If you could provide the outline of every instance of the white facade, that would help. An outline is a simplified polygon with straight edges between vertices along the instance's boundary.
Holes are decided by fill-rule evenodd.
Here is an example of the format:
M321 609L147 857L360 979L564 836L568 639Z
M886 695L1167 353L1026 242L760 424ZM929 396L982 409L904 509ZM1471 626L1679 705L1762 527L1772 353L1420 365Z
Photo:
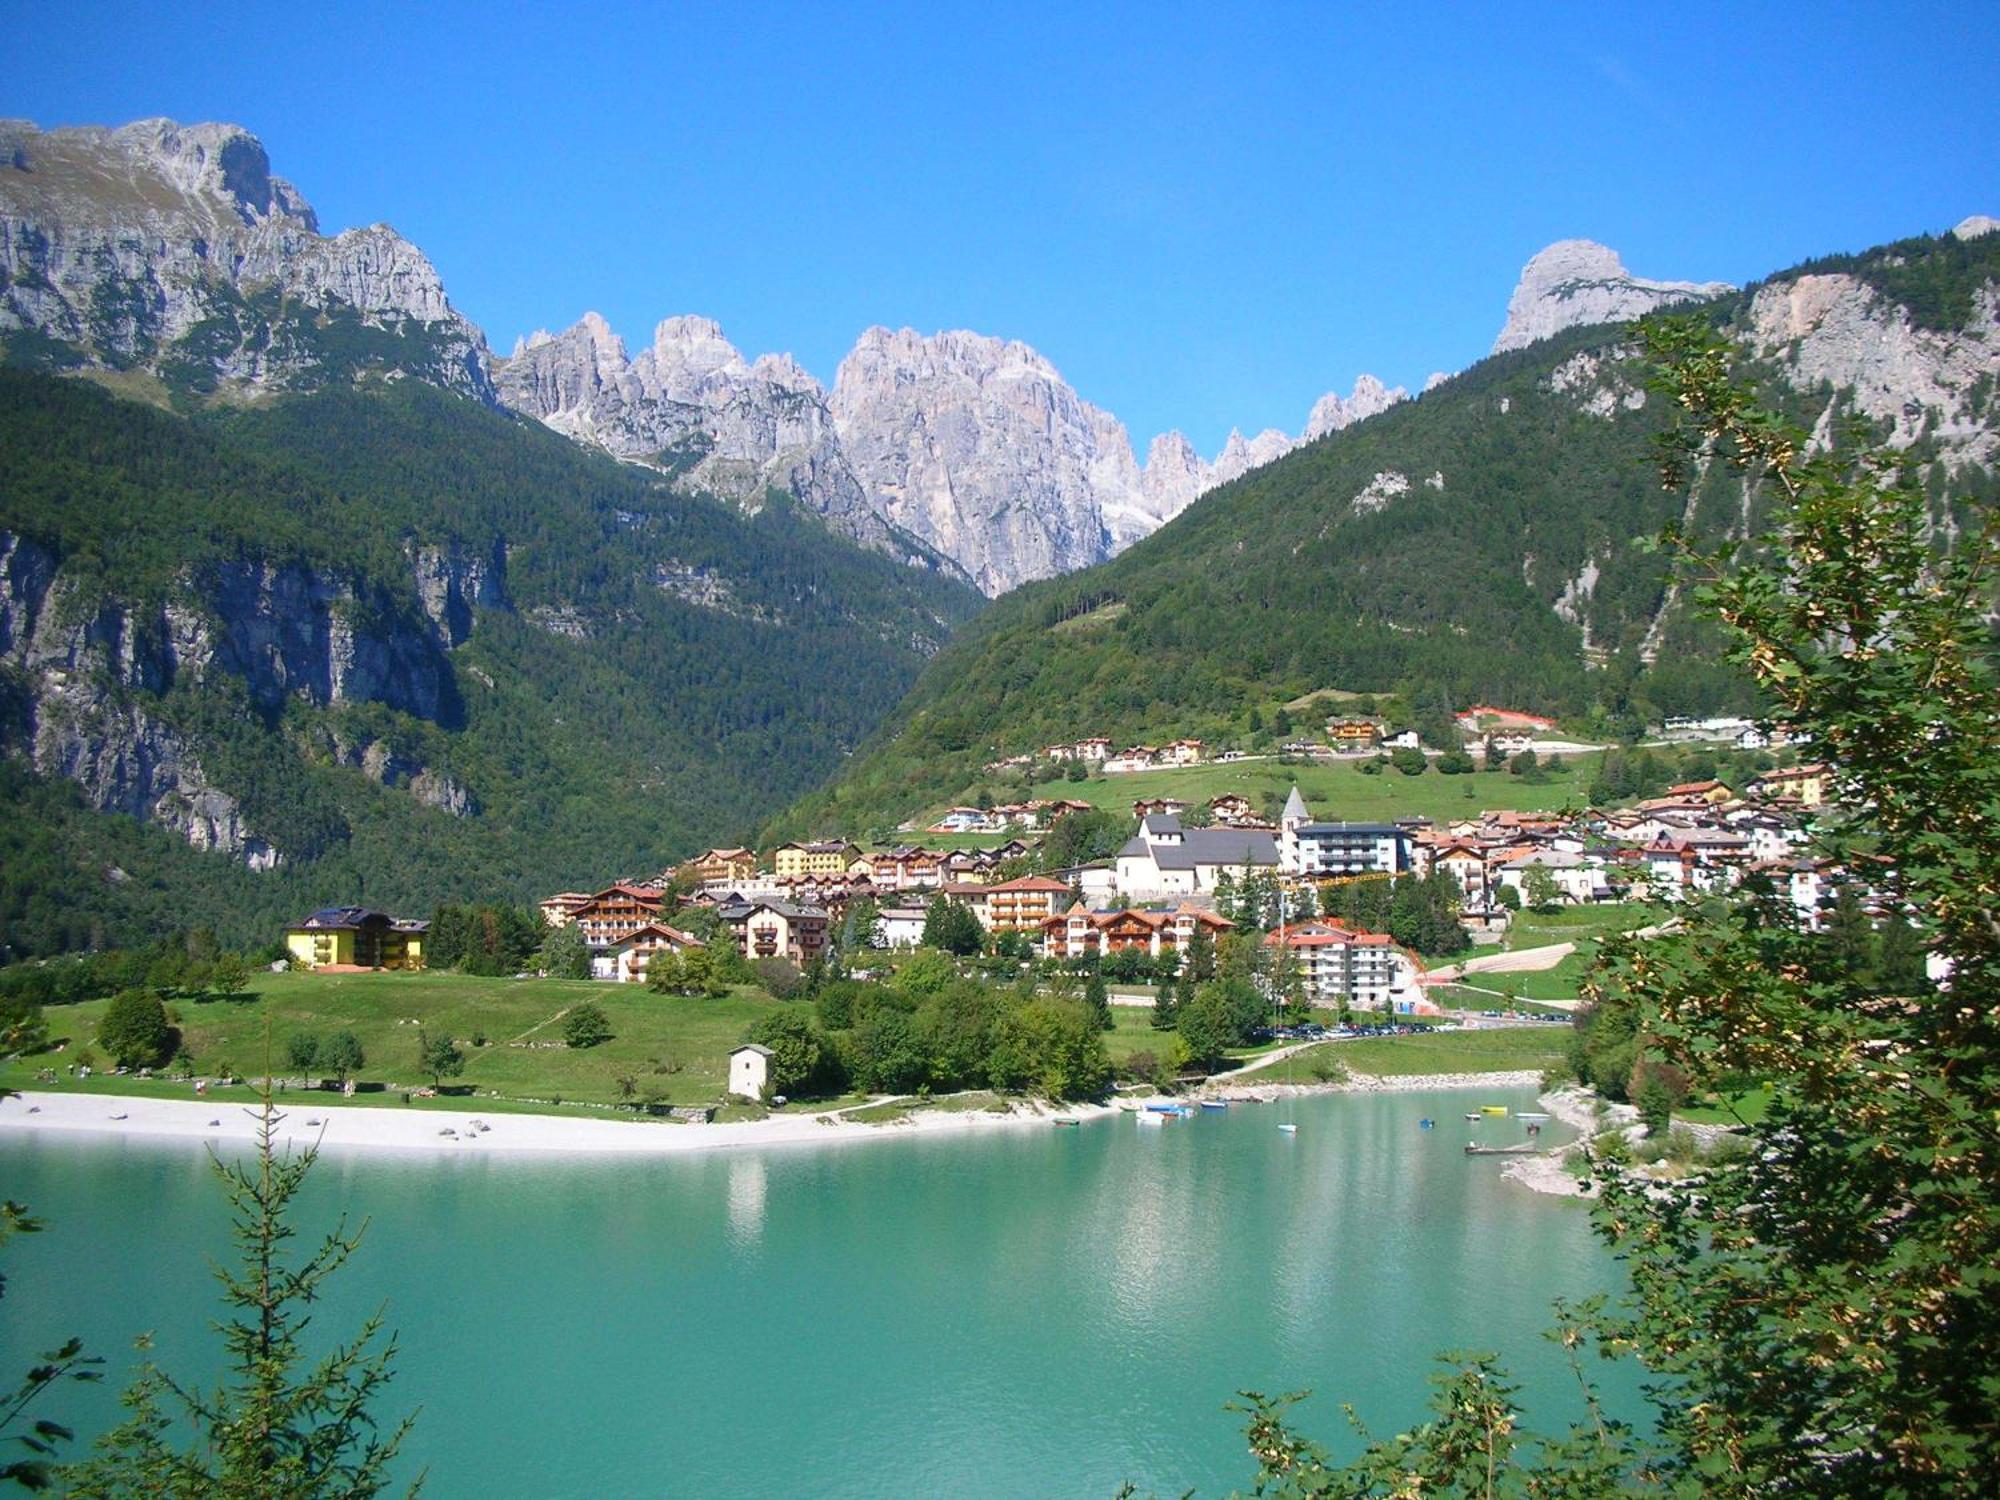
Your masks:
M883 908L879 913L871 945L890 949L915 947L920 946L927 914L923 908Z
M744 1044L730 1052L727 1092L732 1096L762 1101L769 1083L769 1061L772 1055L769 1049L756 1044Z

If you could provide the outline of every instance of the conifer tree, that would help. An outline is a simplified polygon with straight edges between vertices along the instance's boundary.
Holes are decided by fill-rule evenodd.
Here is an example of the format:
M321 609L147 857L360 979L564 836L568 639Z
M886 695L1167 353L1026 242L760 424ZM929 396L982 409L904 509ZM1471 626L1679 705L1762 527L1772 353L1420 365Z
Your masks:
M315 1359L304 1342L314 1303L360 1245L363 1230L349 1234L343 1220L310 1253L295 1254L294 1202L317 1158L317 1146L294 1155L276 1144L281 1120L267 1087L262 1099L255 1155L249 1163L212 1162L229 1202L238 1264L217 1272L229 1316L220 1326L229 1374L210 1390L180 1382L154 1366L146 1366L125 1396L126 1421L100 1441L97 1457L63 1475L69 1493L82 1497L163 1497L167 1500L367 1500L390 1489L390 1473L415 1417L380 1427L374 1412L391 1378L396 1345L393 1334L383 1338L380 1312L366 1319L351 1342L335 1345Z

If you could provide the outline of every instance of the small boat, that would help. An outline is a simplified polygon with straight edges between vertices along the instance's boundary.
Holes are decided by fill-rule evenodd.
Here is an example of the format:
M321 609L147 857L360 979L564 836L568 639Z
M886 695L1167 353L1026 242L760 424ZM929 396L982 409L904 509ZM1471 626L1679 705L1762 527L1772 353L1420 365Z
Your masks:
M1135 1113L1134 1119L1142 1126L1146 1125L1163 1126L1172 1116L1148 1110Z
M1543 1112L1516 1111L1515 1119L1531 1122L1546 1122L1551 1118L1550 1114Z
M1464 1120L1471 1122L1480 1122L1484 1117L1481 1112L1475 1111L1464 1114Z
M1179 1115L1185 1107L1177 1103L1167 1102L1155 1102L1144 1105L1145 1112L1162 1115Z
M1506 1117L1509 1112L1505 1106L1483 1106L1481 1110L1482 1114L1489 1117Z
M1080 1122L1073 1118L1057 1118L1052 1123L1058 1128L1074 1128L1078 1127Z
M1229 1106L1227 1100L1202 1100L1199 1108L1209 1111L1226 1111Z
M1278 1129L1282 1133L1293 1135L1297 1133L1298 1127L1295 1123L1284 1123L1279 1125Z
M1541 1147L1532 1141L1504 1146L1485 1146L1467 1142L1463 1149L1466 1155L1470 1156L1539 1154Z
M1426 1131L1433 1130L1435 1122L1430 1117L1425 1117L1420 1120L1420 1129Z

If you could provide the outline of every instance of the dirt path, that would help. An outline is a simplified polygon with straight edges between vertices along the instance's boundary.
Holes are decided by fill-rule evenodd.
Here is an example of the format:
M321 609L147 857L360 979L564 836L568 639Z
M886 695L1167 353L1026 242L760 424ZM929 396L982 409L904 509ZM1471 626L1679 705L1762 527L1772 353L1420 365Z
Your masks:
M1577 950L1575 942L1564 942L1539 947L1496 953L1428 971L1431 982L1448 982L1473 973L1538 972L1554 968Z

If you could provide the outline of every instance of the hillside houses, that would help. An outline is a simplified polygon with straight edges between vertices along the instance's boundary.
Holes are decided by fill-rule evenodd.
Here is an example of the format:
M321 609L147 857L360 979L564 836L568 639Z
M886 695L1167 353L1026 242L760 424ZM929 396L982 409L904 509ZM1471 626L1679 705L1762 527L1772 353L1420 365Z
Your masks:
M1274 825L1243 792L1219 792L1204 805L1210 827L1189 827L1186 799L1154 794L1131 801L1137 828L1111 858L1032 874L1030 834L959 850L912 842L870 850L840 838L780 844L765 857L741 846L710 848L658 880L620 881L591 892L563 891L539 903L547 926L576 925L598 977L637 983L660 950L683 951L719 922L742 953L805 963L826 952L857 904L875 914L869 938L894 947L919 943L929 902L939 894L967 906L987 934L1030 938L1048 956L1063 958L1139 949L1155 955L1183 942L1219 887L1274 889L1437 874L1453 883L1464 916L1499 923L1511 909L1541 902L1581 905L1629 897L1671 903L1731 889L1752 877L1764 880L1812 927L1844 876L1810 859L1805 846L1811 809L1834 794L1834 777L1824 763L1764 772L1740 791L1720 776L1685 781L1627 808L1559 812L1495 810L1453 817L1350 821L1315 817L1295 785ZM1315 993L1342 994L1364 1006L1410 987L1390 959L1333 922L1286 930ZM1030 816L1055 817L1090 804L1051 798L1041 802L949 809L934 826L956 833L1000 833ZM677 897L714 915L676 917ZM1508 711L1483 708L1482 727ZM1068 748L1086 754L1096 741L1078 741Z

